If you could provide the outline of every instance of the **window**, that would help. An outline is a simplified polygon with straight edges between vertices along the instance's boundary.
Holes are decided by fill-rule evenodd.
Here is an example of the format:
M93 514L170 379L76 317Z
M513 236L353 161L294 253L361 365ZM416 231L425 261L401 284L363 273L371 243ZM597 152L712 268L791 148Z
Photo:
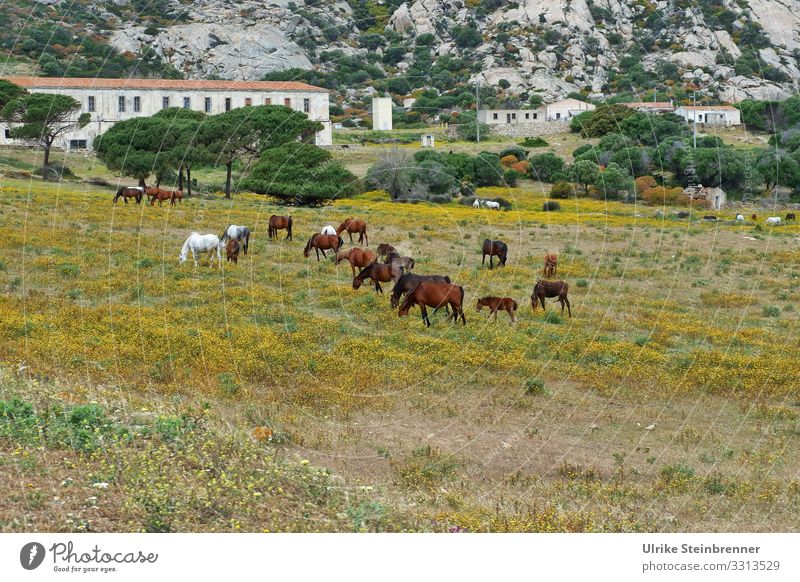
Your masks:
M69 141L69 145L70 149L87 149L87 140L83 139L74 139Z
M138 96L134 96L133 101L133 108L134 112L141 112L141 98Z
M252 104L252 99L248 97L246 98L245 99L245 106L251 106Z
M212 101L210 97L206 97L204 101L204 109L205 113L211 113L212 107Z
M533 118L535 121L538 117L538 113L533 113Z
M284 105L287 107L291 107L291 99L289 98L285 98L284 101Z
M264 99L264 105L268 106L272 105L272 99L268 97Z
M226 97L225 100L225 111L230 111L231 109L231 99L230 97Z
M517 116L516 113L512 113L511 116L512 119L515 120L516 120Z
M493 115L493 119L496 120L498 119L498 113L494 113Z
M123 96L119 96L118 99L118 112L125 112L126 108L125 97Z
M529 121L530 117L530 113L525 113L525 119L528 119Z
M166 109L170 107L170 98L167 96L163 96L162 99L162 109Z
M183 100L183 108L186 109L190 109L191 107L191 101L190 97L184 97Z
M10 129L5 129L4 134L6 139L11 139Z
M87 110L90 112L95 112L95 97L93 96L88 96Z
M308 98L304 98L303 103L303 110L306 114L310 112L310 99Z

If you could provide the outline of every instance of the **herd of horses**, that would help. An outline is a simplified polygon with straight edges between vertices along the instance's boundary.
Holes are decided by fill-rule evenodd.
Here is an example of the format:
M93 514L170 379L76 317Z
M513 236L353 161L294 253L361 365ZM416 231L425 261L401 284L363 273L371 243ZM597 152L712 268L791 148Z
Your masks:
M390 306L397 309L400 317L407 316L412 306L419 306L424 325L431 326L427 308L437 311L443 307L449 321L466 323L464 311L465 287L453 283L447 275L422 275L412 272L416 264L412 257L401 255L394 246L384 243L379 244L375 252L352 243L352 234L359 234L358 244L368 246L367 224L364 220L348 218L338 228L328 225L310 237L302 253L307 259L314 249L318 262L320 252L327 259L326 251L332 251L336 265L346 260L351 266L353 288L358 289L369 279L377 292L383 294L382 283L393 283ZM209 255L209 266L222 265L222 249L226 249L226 260L237 264L240 250L247 254L251 232L246 226L229 225L221 236L192 232L184 243L179 255L179 263L184 263L190 254L198 267L198 256ZM537 281L530 296L533 311L539 303L544 310L546 298L555 298L571 317L571 308L568 297L568 284L560 280L551 280L557 273L558 256L548 252L544 257L544 279ZM486 306L489 310L489 317L496 321L498 311L506 311L514 324L518 303L511 297L487 296L477 300L476 308L479 313ZM499 266L506 266L508 247L503 241L486 239L482 246L482 266L486 256L490 257L489 269L494 269L493 257L498 257ZM272 215L269 220L268 232L270 239L277 238L279 230L287 231L286 240L292 240L292 216ZM350 237L351 248L345 250L341 234L347 232Z

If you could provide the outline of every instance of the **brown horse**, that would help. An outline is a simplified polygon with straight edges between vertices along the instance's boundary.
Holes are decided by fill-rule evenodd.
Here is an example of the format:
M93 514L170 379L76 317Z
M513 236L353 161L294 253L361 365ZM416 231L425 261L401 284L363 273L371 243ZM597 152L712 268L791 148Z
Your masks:
M227 261L231 261L235 264L238 264L238 257L240 250L240 246L238 241L234 239L229 239L226 245L226 255Z
M150 205L153 206L157 200L160 206L162 206L162 202L166 200L170 200L171 206L174 206L174 192L172 191L162 189L158 187L151 187L146 190L147 195L150 199Z
M557 263L558 261L557 254L553 253L548 253L544 255L544 268L543 272L545 278L550 278L556 275L557 269Z
M390 245L385 243L378 244L377 252L378 256L382 258L386 262L391 255L400 255L394 247Z
M337 236L338 235L345 231L348 233L351 245L353 242L352 233L359 233L358 245L364 243L368 246L367 227L365 220L348 218L336 229Z
M517 303L514 299L507 297L502 298L492 296L488 296L478 299L476 308L479 313L484 306L485 306L490 308L489 316L494 316L494 320L497 321L497 311L501 309L507 311L513 324L515 320L514 312L519 308Z
M122 198L126 205L128 204L128 198L134 198L136 203L136 204L140 204L144 193L144 188L140 187L122 187L118 189L112 203L116 204L119 198Z
M342 260L346 260L350 263L353 277L355 277L355 268L357 267L361 269L369 265L377 260L376 254L369 250L362 249L357 247L354 247L346 251L338 251L336 255L336 264L339 264Z
M751 220L756 221L758 217L757 218L757 214L753 213L752 215L751 213Z
M174 206L176 201L180 203L182 203L183 193L182 189L179 189L172 192L171 205Z
M303 253L306 258L310 256L310 252L312 248L316 251L317 260L319 261L319 252L322 251L323 257L328 258L324 250L332 250L336 252L340 249L343 244L343 240L340 236L332 235L314 234L309 240L305 248Z
M507 245L501 241L494 241L487 239L485 239L482 246L482 265L485 265L485 256L490 256L490 269L493 268L493 256L498 256L500 260L500 265L505 267L508 252Z
M540 281L535 284L531 298L532 310L536 309L537 299L541 304L542 308L545 309L545 298L552 298L556 297L561 305L562 314L565 304L571 318L571 307L568 298L568 284L563 281Z
M430 324L426 307L432 307L436 309L448 304L452 311L451 315L454 323L457 323L459 314L465 326L466 322L463 310L464 290L461 286L445 283L421 282L408 293L400 307L398 314L401 317L408 315L411 306L420 305L423 322L430 328Z
M398 308L401 297L415 288L421 282L445 283L449 284L452 282L448 276L430 275L418 275L409 273L402 276L395 284L392 290L392 295L390 301L391 308ZM448 313L450 312L446 304L445 308Z
M392 281L396 283L404 273L401 268L391 264L371 263L360 271L353 279L353 289L359 289L365 279L370 279L374 282L375 288L377 292L383 293L380 282L388 282Z
M792 220L792 221L796 220L796 216L795 213L787 213L786 216L785 220L788 221Z
M273 236L277 237L277 230L287 230L287 240L293 240L292 235L292 216L286 216L272 215L269 220L268 231L268 235L271 240Z

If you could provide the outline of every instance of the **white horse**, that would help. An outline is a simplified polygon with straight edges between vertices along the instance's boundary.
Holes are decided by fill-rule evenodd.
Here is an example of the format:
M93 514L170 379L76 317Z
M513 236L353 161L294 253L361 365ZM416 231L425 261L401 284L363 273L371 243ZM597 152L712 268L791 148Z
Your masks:
M743 215L741 214L737 214L736 217L736 221L739 222L744 222L745 219Z
M195 266L198 267L197 253L209 253L209 266L213 268L213 262L215 253L218 262L221 266L221 254L220 249L222 245L219 238L213 234L208 234L202 235L196 232L192 232L184 243L179 256L179 261L182 265L187 259L187 254L191 251Z
M477 198L476 198L473 204L474 209L475 208L479 208L480 206L480 200Z
M485 207L489 209L493 209L498 210L500 209L500 203L496 202L497 201L485 200L484 203Z
M335 228L331 225L327 225L321 230L321 234L326 235L334 235L334 237L337 233Z
M782 221L781 217L768 217L766 220L766 224L771 225L779 225Z
M229 239L238 241L242 243L242 249L246 256L249 245L250 231L247 226L230 225L223 234L221 238L221 244L223 244Z

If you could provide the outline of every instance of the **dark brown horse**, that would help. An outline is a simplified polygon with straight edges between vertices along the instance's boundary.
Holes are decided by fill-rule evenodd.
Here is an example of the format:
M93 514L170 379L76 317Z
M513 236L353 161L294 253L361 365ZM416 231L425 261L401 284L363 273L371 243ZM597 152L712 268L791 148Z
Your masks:
M122 198L126 205L128 204L128 198L134 198L136 203L136 204L140 204L144 193L144 188L140 187L122 187L118 189L112 203L116 204L119 198Z
M340 234L345 231L349 234L350 243L353 244L353 240L352 233L358 233L359 235L358 244L366 244L368 247L367 224L364 220L359 219L347 218L336 230L337 234Z
M517 302L512 298L505 297L503 298L491 296L489 296L478 299L476 308L479 313L484 306L485 306L490 308L489 316L494 316L494 320L497 321L497 311L501 309L507 311L511 319L512 323L515 322L514 312L517 310L518 306Z
M339 264L342 260L346 260L350 263L353 277L355 275L355 268L357 267L361 269L377 261L376 254L367 249L363 249L356 247L354 247L346 251L338 251L336 255L336 264Z
M401 268L390 264L376 263L372 263L361 270L353 279L353 289L359 289L365 279L371 279L374 283L376 291L382 293L380 282L387 282L394 281L395 283L399 280L403 273Z
M312 247L316 252L318 262L319 260L319 252L322 251L323 257L327 257L324 250L332 250L335 252L339 250L343 244L343 240L340 236L332 235L314 234L309 240L303 252L304 257L309 257Z
M787 213L785 220L787 221L792 220L792 221L796 220L796 216L795 213Z
M501 241L493 241L485 238L482 248L482 265L485 265L485 256L490 256L490 268L493 268L493 256L498 256L500 260L500 265L505 267L508 252L507 245Z
M545 298L557 298L561 305L562 313L566 304L569 314L571 318L571 307L568 298L568 284L563 281L540 281L535 284L531 298L532 310L536 309L537 299L541 304L542 308L545 309Z
M426 307L432 307L436 309L448 304L452 311L453 322L457 323L459 315L465 326L466 322L463 310L464 294L464 288L457 285L446 283L420 282L415 288L408 292L400 307L398 314L401 317L408 315L410 308L414 305L420 306L423 321L429 328L430 324Z
M390 245L385 243L378 244L377 252L378 256L382 258L386 262L391 255L400 255L394 247Z
M556 274L557 270L557 265L558 259L556 253L548 253L544 255L544 268L543 273L545 278L551 278Z
M277 230L287 230L287 240L293 240L292 235L292 216L286 216L272 215L269 220L268 229L268 235L271 240L273 236L277 237Z
M235 264L238 264L238 257L240 250L240 245L238 241L234 239L229 239L226 245L226 257L227 261L231 261Z

